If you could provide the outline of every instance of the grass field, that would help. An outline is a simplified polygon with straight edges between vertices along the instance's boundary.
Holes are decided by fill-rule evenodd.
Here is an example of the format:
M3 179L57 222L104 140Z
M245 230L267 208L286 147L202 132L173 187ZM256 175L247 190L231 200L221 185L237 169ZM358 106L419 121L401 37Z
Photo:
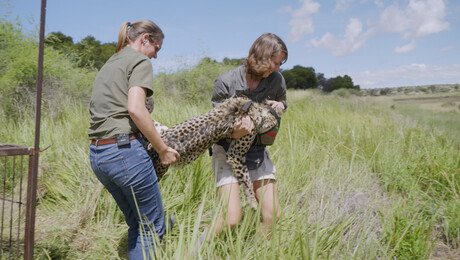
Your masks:
M289 108L282 120L282 127L274 145L269 148L277 169L277 188L282 210L281 220L273 227L271 240L259 236L259 214L246 205L241 223L235 230L227 230L217 237L208 237L200 249L196 250L196 242L203 229L214 226L220 208L210 164L210 158L206 153L194 163L181 169L171 168L160 183L166 214L174 213L177 221L174 230L166 235L157 253L159 259L428 259L453 259L460 256L460 200L459 196L460 150L455 131L446 131L448 127L456 128L457 112L443 124L432 122L425 109L400 101L377 97L355 97L343 98L306 91L289 91ZM37 214L35 255L37 259L126 259L126 241L127 227L114 201L91 172L88 159L88 141L86 135L89 118L84 105L68 101L66 109L43 115L41 146L53 145L41 155ZM212 106L206 103L192 104L161 97L156 100L153 118L170 126L206 111ZM13 122L1 122L6 133L18 133L14 135L1 134L3 142L26 145L33 143L33 117ZM440 119L440 114L449 112L435 111Z
M455 93L431 95L426 95L415 97L399 97L393 98L395 108L401 113L415 120L426 127L433 129L439 133L448 135L460 144L460 93Z
M216 237L208 237L198 251L195 244L202 231L214 225L221 208L214 183L210 157L206 153L194 163L181 169L171 168L160 184L166 214L175 213L177 225L166 236L156 252L159 259L460 259L460 151L458 94L459 84L449 85L376 89L352 93L344 88L328 95L314 91L288 91L289 108L283 117L281 128L274 145L269 148L277 169L276 184L282 211L280 220L271 231L271 240L259 236L260 214L244 204L244 215L239 226L232 230L226 230ZM113 199L94 176L89 163L87 129L90 121L87 107L96 70L77 67L74 59L50 48L45 48L43 112L41 120L41 147L51 147L40 153L40 161L35 233L35 259L126 259L126 244L127 228L123 216ZM33 147L35 126L34 112L37 38L24 35L20 26L1 15L0 23L5 41L0 56L2 62L0 79L0 142ZM215 77L233 67L209 60L172 74L161 73L155 76L155 119L167 125L172 125L207 111L212 107L209 101ZM8 190L19 189L8 176L0 180L3 205L12 199L5 197ZM1 159L0 168L5 172L17 166ZM0 232L2 244L8 234ZM4 248L0 248L0 259L4 258Z

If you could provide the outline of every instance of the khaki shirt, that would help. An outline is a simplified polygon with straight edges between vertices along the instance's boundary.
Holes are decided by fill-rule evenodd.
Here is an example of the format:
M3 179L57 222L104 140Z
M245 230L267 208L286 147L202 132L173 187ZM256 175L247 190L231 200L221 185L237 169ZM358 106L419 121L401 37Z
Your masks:
M117 134L138 132L137 128L130 116L127 109L128 97L128 89L134 86L139 86L147 89L147 97L153 95L153 69L149 58L143 54L129 47L125 47L120 51L111 56L98 73L94 82L92 96L89 109L90 115L90 126L88 130L88 135L89 139L103 139L112 137Z
M286 100L286 83L281 73L275 71L268 77L262 79L256 89L252 93L246 83L245 72L245 67L242 65L222 74L215 80L214 89L212 96L212 101L214 107L226 99L239 96L245 96L256 102L260 102L266 99L278 101Z

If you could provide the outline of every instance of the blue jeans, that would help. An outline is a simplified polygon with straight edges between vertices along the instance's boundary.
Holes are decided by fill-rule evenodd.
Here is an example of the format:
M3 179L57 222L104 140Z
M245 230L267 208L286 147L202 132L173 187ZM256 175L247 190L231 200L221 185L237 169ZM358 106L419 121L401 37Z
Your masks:
M129 259L139 259L150 258L150 253L154 253L154 245L158 239L162 238L165 232L165 223L163 206L158 182L152 162L143 145L143 139L139 138L130 141L130 145L119 147L115 144L109 144L100 146L90 145L90 156L91 166L95 174L100 181L112 195L125 217L126 222L129 226L128 235L128 247Z

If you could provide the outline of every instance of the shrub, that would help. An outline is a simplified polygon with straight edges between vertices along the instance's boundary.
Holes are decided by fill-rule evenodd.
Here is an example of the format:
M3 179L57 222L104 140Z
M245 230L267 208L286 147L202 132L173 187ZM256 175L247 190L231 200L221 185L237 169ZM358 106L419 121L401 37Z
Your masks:
M155 93L161 96L166 96L178 99L184 99L193 103L197 103L205 101L209 102L213 91L214 81L220 74L234 67L231 65L224 65L208 58L203 58L195 67L183 69L181 71L169 74L161 73L155 77L154 84Z
M34 112L36 95L38 45L33 37L23 35L20 24L14 24L4 20L0 20L0 36L2 40L0 44L0 60L2 60L0 67L0 106L4 116L8 118L16 118L21 117L25 114ZM78 68L68 59L56 51L46 47L44 57L42 95L42 107L45 112L59 113L61 106L67 104L62 100L79 98L89 100L90 88L95 75L94 71Z
M348 89L342 88L332 91L332 95L338 96L341 97L349 97L351 95Z

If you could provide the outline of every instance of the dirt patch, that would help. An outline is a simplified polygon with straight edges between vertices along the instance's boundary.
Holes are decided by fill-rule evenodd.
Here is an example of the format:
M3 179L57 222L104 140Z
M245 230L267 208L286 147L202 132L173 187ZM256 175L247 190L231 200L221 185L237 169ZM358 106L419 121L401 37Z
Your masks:
M460 249L453 249L441 243L438 243L433 250L429 258L431 260L460 260Z

